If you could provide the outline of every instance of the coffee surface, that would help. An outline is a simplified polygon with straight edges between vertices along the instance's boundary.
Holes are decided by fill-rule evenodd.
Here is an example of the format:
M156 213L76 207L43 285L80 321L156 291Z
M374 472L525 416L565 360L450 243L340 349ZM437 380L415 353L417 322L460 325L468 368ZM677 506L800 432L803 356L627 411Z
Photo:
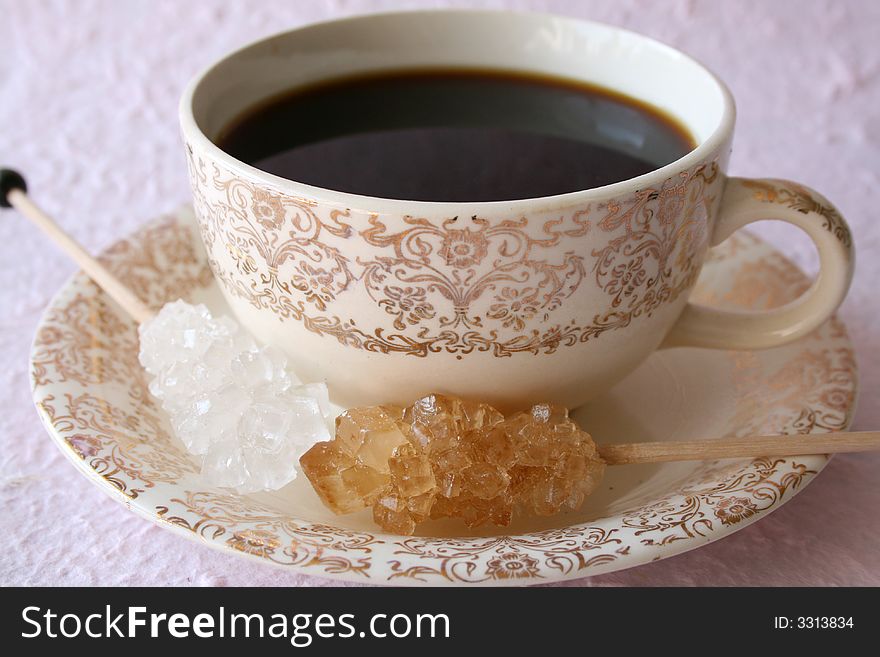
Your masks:
M674 161L691 151L696 144L686 130L655 108L607 90L574 81L506 72L467 70L414 70L335 80L288 92L253 108L228 126L215 141L226 152L267 172L296 181L339 191L394 199L467 202L507 200L547 196L598 187L641 175Z

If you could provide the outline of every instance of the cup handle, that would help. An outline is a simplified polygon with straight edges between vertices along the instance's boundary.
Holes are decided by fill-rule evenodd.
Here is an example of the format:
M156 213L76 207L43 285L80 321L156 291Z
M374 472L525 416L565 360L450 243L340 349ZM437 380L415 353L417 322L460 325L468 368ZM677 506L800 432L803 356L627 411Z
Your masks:
M795 300L775 309L762 312L725 311L689 302L660 347L690 346L723 349L758 349L774 347L793 341L811 332L832 315L847 294L854 270L854 253L850 229L838 210L820 194L806 187L786 180L729 178L722 198L718 221L710 241L711 246L717 245L745 225L763 219L776 219L788 222L803 229L815 243L819 254L820 270L811 287Z

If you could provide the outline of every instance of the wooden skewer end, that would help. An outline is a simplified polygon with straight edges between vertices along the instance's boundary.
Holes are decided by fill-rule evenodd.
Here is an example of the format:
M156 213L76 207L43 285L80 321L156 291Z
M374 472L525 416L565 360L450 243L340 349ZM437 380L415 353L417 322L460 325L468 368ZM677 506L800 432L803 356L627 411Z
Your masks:
M154 316L153 311L145 304L121 281L97 260L90 255L81 245L68 235L44 212L31 200L27 193L27 186L23 176L15 170L3 168L0 172L0 207L8 208L13 207L38 227L81 267L104 292L113 299L140 325Z
M10 193L14 190L18 190L24 193L27 193L27 185L22 175L18 172L14 170L5 168L0 168L0 207L12 209L13 205L10 199Z

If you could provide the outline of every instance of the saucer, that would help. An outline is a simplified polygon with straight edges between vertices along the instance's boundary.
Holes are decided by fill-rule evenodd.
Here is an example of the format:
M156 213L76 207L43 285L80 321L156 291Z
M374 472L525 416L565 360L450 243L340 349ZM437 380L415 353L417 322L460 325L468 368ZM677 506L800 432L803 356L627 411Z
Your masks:
M31 356L32 393L42 421L55 442L85 476L133 511L171 531L239 555L310 574L365 583L401 585L530 584L577 578L631 567L697 548L747 526L789 500L825 467L828 456L746 459L609 467L601 485L579 511L548 518L518 518L512 527L468 529L454 520L425 523L413 537L382 534L372 523L369 511L337 517L323 507L304 477L273 493L246 495L205 485L196 462L170 432L166 417L151 396L137 358L137 326L83 274L77 274L56 294L40 322ZM609 393L574 412L574 418L600 442L666 441L782 433L817 433L848 428L854 410L857 384L855 358L843 322L833 318L812 334L787 346L755 353L678 349L657 352ZM159 219L108 249L101 259L152 307L182 297L224 313L224 303L206 262L189 207ZM767 309L794 299L809 283L803 273L766 243L742 230L710 253L692 298L700 302L729 307Z

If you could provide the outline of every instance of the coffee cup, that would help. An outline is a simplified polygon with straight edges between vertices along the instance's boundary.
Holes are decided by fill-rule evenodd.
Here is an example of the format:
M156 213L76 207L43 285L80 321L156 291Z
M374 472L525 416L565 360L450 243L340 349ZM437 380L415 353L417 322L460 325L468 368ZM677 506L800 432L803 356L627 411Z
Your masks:
M486 11L428 11L361 16L303 27L251 44L221 59L192 80L181 101L180 114L198 223L212 269L235 316L258 338L287 352L293 369L303 380L327 382L334 400L344 406L410 401L432 391L490 402L507 411L546 400L574 408L612 386L656 350L665 348L760 349L779 346L804 336L830 317L847 293L854 266L852 237L845 221L831 203L808 187L784 180L735 178L726 174L735 121L735 104L728 88L707 69L681 52L638 34L611 26L554 16ZM671 115L693 135L696 147L680 159L628 180L548 197L479 202L410 201L342 192L276 176L237 159L217 145L219 135L246 110L297 86L404 67L447 67L510 70L587 82L644 102ZM764 219L784 220L804 230L817 246L821 268L813 285L791 304L761 312L735 312L692 303L688 299L709 249L748 223Z

